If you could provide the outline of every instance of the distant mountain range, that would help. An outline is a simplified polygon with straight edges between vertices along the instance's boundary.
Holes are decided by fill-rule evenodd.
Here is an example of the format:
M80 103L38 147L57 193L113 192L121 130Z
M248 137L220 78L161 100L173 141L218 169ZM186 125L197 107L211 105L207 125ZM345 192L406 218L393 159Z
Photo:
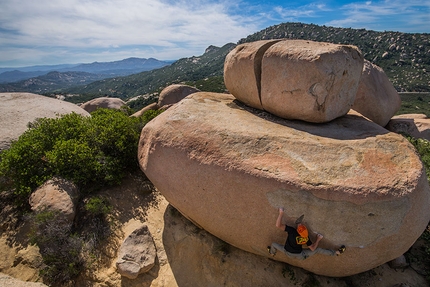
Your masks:
M15 91L26 91L45 94L73 94L76 95L65 99L70 101L81 102L93 98L103 96L117 97L127 100L140 95L148 95L135 108L140 107L156 100L159 91L170 84L183 83L193 85L202 90L220 92L226 91L223 80L223 68L225 57L237 44L266 39L302 39L316 41L355 45L360 49L366 59L383 68L392 83L398 92L430 92L430 34L422 33L379 32L362 29L338 28L299 23L284 23L267 28L238 41L238 43L229 43L221 47L209 46L203 55L196 57L184 58L160 68L133 74L124 77L100 75L105 78L94 81L82 81L77 85L68 85L63 87L44 84L27 85L24 81L12 84ZM8 91L11 85L0 85L0 91ZM103 65L93 63L93 68L97 67L99 71L104 70Z
M91 76L91 78L99 79L118 76L125 76L162 67L169 65L175 61L162 61L152 58L147 59L145 58L128 58L123 60L110 62L98 62L79 64L47 65L43 65L17 68L0 68L0 83L11 83L45 75L51 72L58 72L62 73L71 72L82 72L96 74ZM74 76L84 75L78 73ZM77 78L75 82L80 82ZM84 78L88 78L86 74Z

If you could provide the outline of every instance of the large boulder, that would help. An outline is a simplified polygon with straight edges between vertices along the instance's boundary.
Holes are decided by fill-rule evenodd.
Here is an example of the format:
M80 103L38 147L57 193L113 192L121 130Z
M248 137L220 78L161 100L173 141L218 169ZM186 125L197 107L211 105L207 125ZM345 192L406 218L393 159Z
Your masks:
M357 92L355 101L352 108L376 123L382 126L386 125L399 109L401 105L401 98L388 78L382 68L378 67L365 59L362 73Z
M326 122L346 114L354 102L363 65L363 58L358 48L354 46L299 40L269 40L239 45L227 55L224 67L224 77L227 89L239 100L252 107L265 110L280 117L288 119L297 119L312 122Z
M174 84L167 87L162 90L159 96L158 103L158 107L162 108L170 105L175 104L182 100L184 98L193 93L199 92L200 90L194 87L182 84Z
M32 122L38 118L55 118L60 115L67 114L74 112L86 116L90 115L86 111L74 104L35 94L29 93L0 93L0 151L9 148L11 140L17 140L21 134L25 132L28 128L28 123Z
M283 243L287 235L275 228L278 206L286 207L286 223L292 224L301 214L305 214L306 222L311 231L320 232L325 236L321 243L322 247L335 248L344 243L348 250L341 256L336 257L317 255L303 261L287 257L279 252L274 258L322 275L333 276L347 276L365 271L398 257L406 252L423 231L430 219L430 192L423 166L412 145L400 135L392 133L372 122L358 116L348 115L324 124L312 124L300 121L285 120L240 104L230 95L201 92L191 95L150 122L142 130L138 154L141 169L172 205L193 222L221 239L237 247L252 253L268 256L266 246L273 242Z
M158 103L154 103L150 104L138 111L131 115L131 117L139 117L141 116L146 112L150 110L158 110L159 108Z
M101 97L100 98L96 98L89 101L88 101L80 106L83 109L90 113L98 109L98 108L115 109L119 110L120 109L126 104L123 100L119 98Z
M261 64L263 56L268 48L281 40L262 40L253 42L241 44L231 51L226 57L224 65L224 79L225 85L231 94L244 103L249 106L263 110L264 110L261 100Z
M415 138L422 138L430 141L430 119L426 115L422 114L402 114L404 115L393 116L386 126L387 129L393 132L406 134L411 136Z

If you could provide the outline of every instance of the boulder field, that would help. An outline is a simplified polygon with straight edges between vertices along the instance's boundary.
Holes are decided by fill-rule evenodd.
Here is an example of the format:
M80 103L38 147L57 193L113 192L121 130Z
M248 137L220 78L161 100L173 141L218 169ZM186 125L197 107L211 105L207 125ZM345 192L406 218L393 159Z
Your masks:
M305 223L310 230L310 236L314 241L316 232L325 235L319 246L334 249L344 244L347 248L344 254L334 257L317 254L303 261L290 258L279 252L273 259L291 264L321 275L338 277L356 274L373 268L398 257L407 251L424 230L430 219L430 192L423 166L412 145L405 139L358 115L345 115L327 123L318 124L282 119L266 112L249 107L239 102L232 95L200 92L191 95L169 109L147 124L142 131L138 153L141 169L173 206L197 225L230 244L251 253L269 257L266 248L272 242L285 243L286 234L275 227L279 206L285 207L284 223L292 225L297 217L305 213Z

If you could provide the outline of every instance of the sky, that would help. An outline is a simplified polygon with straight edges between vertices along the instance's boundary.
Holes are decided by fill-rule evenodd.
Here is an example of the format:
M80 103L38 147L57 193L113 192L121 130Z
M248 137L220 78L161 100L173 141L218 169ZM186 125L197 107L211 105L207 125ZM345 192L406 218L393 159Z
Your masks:
M286 22L298 22L336 27L364 29L379 31L396 31L408 33L430 33L430 0L387 0L365 1L332 0L306 1L284 0L237 0L58 0L0 0L0 68L39 65L68 64L115 61L131 57L148 58L152 57L162 60L175 60L181 58L202 55L209 45L222 46L227 43L234 42L270 26Z

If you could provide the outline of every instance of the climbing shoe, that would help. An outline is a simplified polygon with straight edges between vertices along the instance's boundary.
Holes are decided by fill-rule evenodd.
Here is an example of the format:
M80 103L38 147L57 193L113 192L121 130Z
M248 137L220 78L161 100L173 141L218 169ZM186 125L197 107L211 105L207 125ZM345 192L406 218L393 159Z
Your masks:
M338 251L338 255L339 255L345 252L346 248L345 245L343 245L336 251Z
M271 251L271 246L267 246L267 250L270 255L273 256L276 254L272 254Z

